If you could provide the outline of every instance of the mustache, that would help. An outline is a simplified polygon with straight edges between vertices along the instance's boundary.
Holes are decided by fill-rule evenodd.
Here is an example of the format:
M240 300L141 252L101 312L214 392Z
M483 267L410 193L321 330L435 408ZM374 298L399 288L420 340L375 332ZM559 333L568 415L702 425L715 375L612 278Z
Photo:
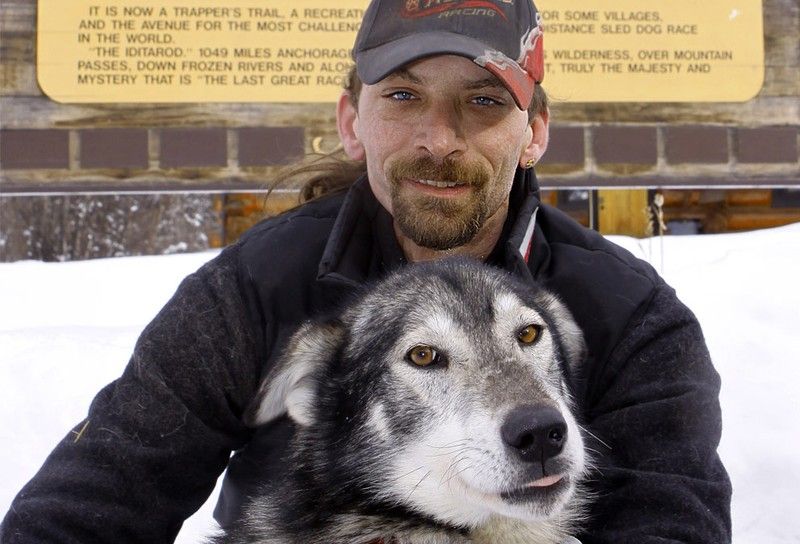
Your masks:
M394 162L389 168L387 174L388 179L394 184L404 179L422 179L445 182L457 182L477 187L482 187L489 183L490 176L484 167L478 163L470 162L448 158L441 161L436 161L429 157L419 157L412 159L400 159Z

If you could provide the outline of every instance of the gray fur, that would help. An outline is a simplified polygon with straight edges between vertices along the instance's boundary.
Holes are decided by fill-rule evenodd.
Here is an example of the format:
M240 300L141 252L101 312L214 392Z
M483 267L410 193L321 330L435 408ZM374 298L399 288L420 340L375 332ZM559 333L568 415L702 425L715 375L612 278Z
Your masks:
M245 418L252 424L264 424L286 413L299 425L291 446L292 468L282 488L253 498L238 525L214 541L218 544L369 543L379 540L400 544L511 543L555 544L567 538L580 520L584 497L580 486L587 464L580 432L568 390L568 376L578 372L585 350L581 332L563 304L552 293L520 283L506 273L463 259L407 267L370 289L334 322L304 324L292 338L280 361L265 380ZM567 422L567 438L562 453L536 466L523 462L500 440L500 427L509 411L521 405L545 405L557 408ZM410 348L420 344L433 346L447 362L422 369L406 359ZM543 327L538 343L524 346L515 334L530 323ZM500 495L512 489L531 491L531 497L514 501ZM562 474L560 483L533 488L530 483L548 481Z

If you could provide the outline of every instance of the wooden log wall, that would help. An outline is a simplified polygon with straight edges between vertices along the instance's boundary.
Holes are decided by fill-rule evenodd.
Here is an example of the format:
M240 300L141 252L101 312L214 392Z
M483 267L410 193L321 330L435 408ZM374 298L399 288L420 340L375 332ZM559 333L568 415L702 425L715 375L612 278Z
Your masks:
M241 195L235 191L262 191L281 168L307 152L332 150L338 143L331 104L95 104L58 104L42 94L36 82L36 0L2 0L0 12L0 261L22 258L79 258L169 251L183 243L191 249L229 242L264 212L262 195ZM798 0L764 0L765 80L759 95L746 103L553 103L550 150L537 168L542 184L549 189L597 185L695 187L707 184L743 187L759 184L793 188L800 185L800 10ZM26 237L20 234L42 209L38 198L60 198L49 203L68 218L80 201L87 215L79 225L98 225L98 208L84 204L102 197L92 194L123 189L129 193L105 205L156 211L141 218L162 223L161 235L142 228L143 243L120 250L119 228L104 227L106 242L100 245L43 243L46 238L63 236L63 232L43 224ZM777 212L771 201L747 206L752 222L740 221L729 199L713 192L718 202L725 201L725 213L712 222L703 216L709 232L722 228L720 217L726 217L725 228L778 224L800 219L800 209L783 207ZM700 212L696 203L666 207L677 218ZM175 219L188 198L195 215L189 220ZM296 203L292 194L282 196L269 212ZM187 229L202 233L187 244ZM169 224L177 224L173 238L165 234ZM48 254L36 247L62 248ZM154 197L150 192L166 190L172 193ZM69 198L41 195L70 193Z

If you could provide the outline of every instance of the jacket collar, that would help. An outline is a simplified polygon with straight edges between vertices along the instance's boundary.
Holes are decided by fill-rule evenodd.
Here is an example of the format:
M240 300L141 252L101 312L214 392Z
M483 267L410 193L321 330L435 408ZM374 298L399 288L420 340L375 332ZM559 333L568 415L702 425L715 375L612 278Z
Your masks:
M339 211L319 264L317 279L326 283L341 284L352 286L358 286L368 280L376 258L377 250L372 226L381 207L372 193L365 174L356 180L347 192L343 203Z
M509 220L512 226L507 238L498 242L505 244L505 248L503 266L508 270L528 281L532 280L531 270L535 270L532 265L538 260L538 253L534 250L536 243L543 241L542 231L537 221L540 204L539 195L539 185L533 169L523 169L518 167L510 199Z
M365 175L357 179L348 191L338 214L318 267L318 280L326 283L356 287L392 269L405 263L400 247L393 235L390 214L376 201ZM539 205L539 186L533 170L518 168L511 193L509 214L503 235L496 248L497 264L528 281L532 279L531 270L536 270L541 259L537 252L543 242L541 229L536 222Z

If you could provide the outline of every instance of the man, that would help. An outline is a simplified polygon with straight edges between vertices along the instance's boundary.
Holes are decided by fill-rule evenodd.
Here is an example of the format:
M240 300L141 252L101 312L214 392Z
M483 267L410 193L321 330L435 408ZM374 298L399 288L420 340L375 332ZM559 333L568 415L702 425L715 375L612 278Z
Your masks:
M584 533L577 535L584 543L728 542L730 538L730 483L716 453L720 432L719 379L711 364L697 321L650 267L540 202L532 166L547 150L549 118L542 92L542 41L535 7L524 0L417 2L374 0L368 9L354 51L357 74L337 104L337 123L345 154L367 170L347 191L338 191L262 223L182 283L174 297L143 333L125 373L96 396L78 441L68 435L16 499L2 526L2 542L161 542L173 540L183 521L205 501L221 471L229 466L217 515L223 524L235 516L250 487L272 483L281 473L281 456L293 428L286 419L252 432L241 423L241 415L286 340L300 322L334 307L359 285L407 263L458 254L472 256L549 287L561 296L584 331L589 348L586 372L572 383L596 463L590 485L594 498ZM322 184L342 185L342 176L328 173Z

